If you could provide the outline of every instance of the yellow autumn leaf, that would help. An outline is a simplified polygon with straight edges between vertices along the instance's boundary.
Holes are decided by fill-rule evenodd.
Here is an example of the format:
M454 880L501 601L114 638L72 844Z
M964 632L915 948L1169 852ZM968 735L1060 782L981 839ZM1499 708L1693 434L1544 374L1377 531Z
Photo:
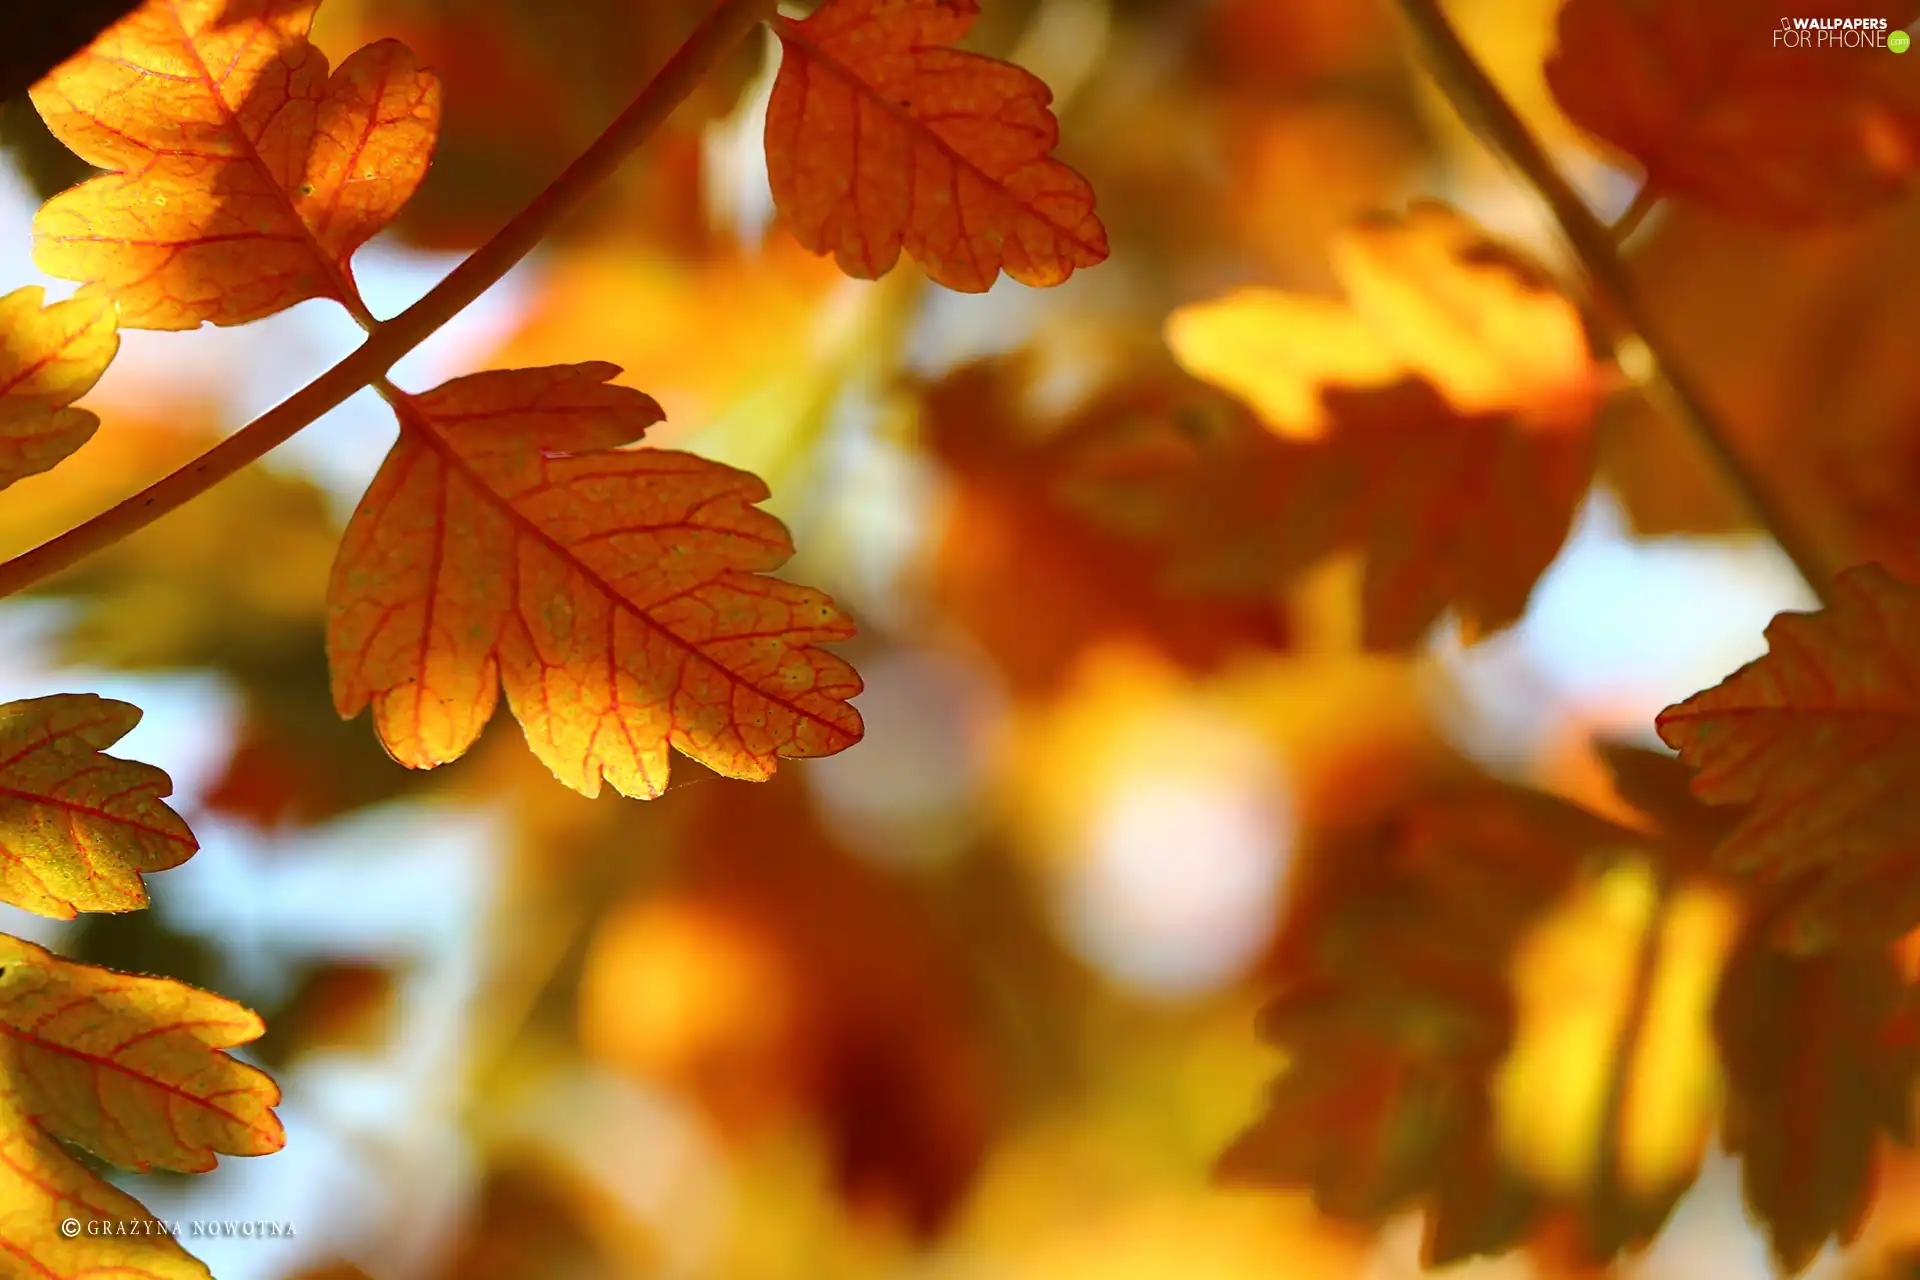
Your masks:
M85 444L100 424L96 414L71 406L93 387L118 350L118 333L113 303L102 297L78 297L43 307L44 289L31 285L0 297L0 489L25 477L45 472Z
M63 959L30 942L0 934L0 1088L20 1115L56 1136L84 1147L115 1165L141 1172L159 1168L200 1173L216 1166L216 1153L251 1155L275 1152L285 1143L282 1128L272 1111L280 1092L268 1075L222 1052L258 1038L265 1026L254 1012L218 996L166 978L131 975Z
M1347 296L1346 303L1267 288L1248 288L1176 310L1165 325L1165 338L1183 368L1243 398L1281 434L1313 437L1329 425L1319 397L1324 386L1377 389L1411 376L1426 379L1460 415L1511 413L1532 424L1576 431L1591 419L1602 385L1577 307L1553 286L1545 272L1442 203L1414 201L1404 217L1374 217L1357 222L1333 238L1330 263Z
M211 1280L209 1269L190 1255L138 1201L102 1181L20 1114L12 1100L0 1092L0 1267L4 1275L59 1280L126 1277L130 1280ZM70 1237L57 1227L70 1218L74 1234Z
M1495 1079L1496 1108L1506 1157L1541 1185L1587 1206L1587 1233L1601 1254L1648 1238L1694 1179L1721 1103L1721 1078L1712 1037L1711 1012L1715 988L1740 919L1728 896L1701 883L1681 883L1662 893L1652 862L1630 856L1583 880L1528 931L1516 953L1514 980L1519 1019L1514 1046Z
M75 1144L124 1169L201 1172L215 1167L217 1154L256 1155L277 1151L285 1142L274 1108L281 1095L270 1077L223 1051L258 1038L264 1027L257 1015L235 1003L170 979L127 974L63 959L30 942L0 934L0 1275L71 1280L173 1280L207 1276L207 1270L164 1234L146 1234L147 1211L66 1155L54 1138Z
M79 911L129 911L147 906L141 874L176 867L195 852L198 844L183 820L162 802L172 789L171 779L157 767L101 754L139 723L141 712L129 704L88 694L59 694L0 705L0 900L45 916L69 920Z

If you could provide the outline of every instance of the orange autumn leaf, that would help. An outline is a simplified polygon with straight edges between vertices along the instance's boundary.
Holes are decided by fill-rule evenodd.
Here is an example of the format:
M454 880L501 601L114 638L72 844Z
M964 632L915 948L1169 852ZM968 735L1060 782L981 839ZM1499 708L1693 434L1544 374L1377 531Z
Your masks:
M861 685L851 666L818 646L851 637L853 627L825 594L769 577L793 552L785 527L755 506L768 495L758 478L687 453L622 449L662 416L651 398L607 383L617 366L592 364L476 373L419 396L393 393L403 430L348 525L329 590L328 650L336 708L349 718L371 703L379 738L396 760L412 768L432 768L463 755L489 719L501 685L532 749L568 787L595 796L603 778L624 795L653 798L666 788L670 745L729 777L764 780L780 757L830 755L860 739L861 719L848 702Z
M1774 0L1569 0L1560 11L1557 47L1545 67L1555 99L1575 122L1641 163L1649 190L1699 200L1729 217L1787 227L1853 216L1902 196L1920 165L1920 83L1900 58L1888 56L1884 37L1911 24L1920 11L1910 0L1806 0L1783 6ZM1792 19L1884 19L1879 46L1817 43L1818 33L1793 29Z
M1427 383L1405 382L1378 392L1329 392L1324 399L1332 420L1329 443L1350 504L1348 540L1364 554L1363 641L1370 649L1403 649L1416 643L1449 608L1469 642L1513 624L1524 614L1535 585L1559 554L1593 475L1591 444L1587 434L1536 430L1507 414L1456 414Z
M159 768L102 754L136 725L142 713L132 705L88 694L59 694L0 705L0 901L47 916L68 920L79 911L129 911L147 906L142 874L178 866L199 847L185 823L162 802L171 792L172 782Z
M1751 810L1721 843L1716 856L1726 867L1780 890L1786 898L1778 939L1796 952L1890 943L1920 924L1920 810L1911 801L1920 788L1920 650L1910 638L1920 633L1920 591L1870 564L1847 570L1834 582L1832 606L1811 614L1779 614L1767 628L1769 651L1718 685L1660 713L1658 733L1696 771L1693 792L1711 804L1751 804Z
M1540 269L1437 201L1419 201L1402 218L1366 219L1335 244L1333 258L1350 304L1253 289L1177 310L1165 326L1168 345L1186 370L1245 399L1278 434L1311 444L1286 465L1323 470L1310 485L1282 485L1299 493L1293 504L1329 510L1290 520L1290 543L1273 550L1274 572L1284 575L1342 546L1358 548L1366 557L1364 640L1371 649L1411 646L1450 607L1470 638L1511 625L1523 614L1535 583L1558 554L1592 477L1591 423L1607 379L1589 349L1579 312Z
M1858 1236L1880 1188L1882 1154L1877 1148L1888 1138L1910 1143L1912 1098L1920 1079L1920 1045L1899 1042L1888 1031L1920 1008L1920 990L1905 982L1889 952L1867 949L1799 958L1772 949L1764 935L1757 935L1735 956L1721 984L1714 1018L1716 1034L1729 1079L1724 1145L1742 1159L1744 1195L1754 1217L1765 1225L1775 1258L1785 1275L1802 1272L1831 1237L1846 1246Z
M0 297L0 489L51 468L89 440L100 423L96 414L70 406L92 388L117 352L119 339L113 305L101 297L71 299L43 307L44 290L32 285Z
M127 1170L202 1172L216 1167L216 1154L259 1155L280 1150L285 1135L273 1110L281 1096L269 1076L223 1052L258 1038L264 1028L258 1015L221 997L166 978L133 975L65 960L30 942L0 934L0 1050L4 1055L0 1086L14 1111L40 1128Z
M1289 1059L1261 1117L1223 1156L1222 1171L1233 1180L1312 1189L1317 1206L1339 1218L1373 1225L1408 1208L1427 1208L1422 1262L1430 1268L1510 1248L1526 1235L1544 1200L1501 1151L1498 1074L1521 1026L1510 969L1529 924L1574 885L1584 860L1624 836L1616 827L1550 797L1482 783L1419 796L1356 836L1321 849L1297 884L1277 947L1287 983L1263 1016L1263 1032Z
M329 76L326 58L306 38L318 0L150 0L35 87L32 99L52 133L85 161L109 172L47 201L34 220L35 264L52 275L99 285L118 303L123 326L177 330L246 323L313 297L329 297L362 312L349 261L353 252L392 219L424 177L439 122L439 85L403 45L387 39L360 49Z
M1141 641L1195 673L1213 670L1248 650L1286 647L1290 627L1269 579L1234 581L1214 532L1254 559L1247 515L1280 496L1260 484L1288 443L1274 440L1239 404L1159 363L1100 386L1059 418L1038 412L1025 398L1043 373L1035 359L1015 357L971 363L920 389L919 432L954 484L931 569L936 597L1021 690L1052 688L1072 671L1081 655L1104 643ZM1188 561L1221 570L1202 583L1178 580Z
M1110 250L1089 183L1051 155L1060 135L1048 88L1032 74L1010 63L949 47L964 37L979 12L976 0L828 0L805 20L775 19L784 54L768 110L765 138L769 176L776 207L798 240L814 253L832 252L848 275L872 280L892 269L903 247L938 283L961 292L985 292L1002 270L1022 284L1048 287L1106 259Z
M1286 984L1266 1017L1266 1032L1290 1057L1264 1117L1227 1156L1228 1173L1310 1189L1334 1215L1370 1223L1420 1203L1429 1210L1424 1262L1436 1267L1475 1253L1503 1252L1550 1222L1569 1228L1562 1243L1589 1266L1651 1240L1695 1177L1717 1104L1708 1014L1712 989L1738 916L1710 885L1673 875L1692 863L1680 841L1637 832L1556 797L1480 779L1413 794L1360 836L1315 849L1296 887L1276 955Z

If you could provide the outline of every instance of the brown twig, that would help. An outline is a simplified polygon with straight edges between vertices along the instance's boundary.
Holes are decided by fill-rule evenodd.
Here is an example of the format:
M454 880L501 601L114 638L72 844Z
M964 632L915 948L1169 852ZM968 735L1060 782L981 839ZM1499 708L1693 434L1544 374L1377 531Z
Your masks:
M1545 201L1591 285L1595 303L1622 332L1636 333L1653 357L1655 376L1652 389L1668 402L1676 416L1697 439L1761 524L1768 530L1819 599L1828 601L1831 577L1811 543L1790 520L1760 478L1733 446L1728 430L1709 408L1691 379L1683 375L1671 358L1671 347L1660 337L1616 248L1616 233L1591 212L1457 35L1437 0L1398 0L1424 51L1428 66L1455 109L1475 132L1519 171Z
M714 64L759 23L774 16L777 0L721 0L631 103L570 166L531 203L414 304L392 320L376 325L365 343L297 393L184 466L108 510L44 544L0 564L0 598L19 592L153 522L255 461L372 382L491 287L604 181L688 96Z
M1661 199L1659 192L1650 184L1642 184L1637 190L1627 209L1608 226L1610 237L1616 249L1630 238Z

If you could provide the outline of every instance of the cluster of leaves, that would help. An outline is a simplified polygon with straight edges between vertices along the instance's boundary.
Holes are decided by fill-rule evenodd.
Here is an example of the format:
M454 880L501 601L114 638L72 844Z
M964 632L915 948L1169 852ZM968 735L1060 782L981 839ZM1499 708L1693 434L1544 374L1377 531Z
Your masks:
M1824 538L1838 572L1813 567L1823 610L1775 619L1766 656L1658 718L1672 756L1609 750L1621 815L1480 778L1422 790L1326 840L1292 895L1269 970L1283 987L1264 1028L1288 1059L1265 1116L1226 1155L1231 1176L1309 1190L1322 1213L1371 1227L1424 1208L1427 1264L1551 1245L1585 1268L1647 1244L1692 1182L1714 1127L1743 1161L1747 1200L1788 1272L1862 1229L1890 1143L1913 1144L1920 992L1902 949L1920 926L1920 578ZM1142 637L1192 671L1295 636L1283 592L1324 561L1358 560L1361 648L1404 656L1447 620L1472 642L1518 622L1597 478L1596 416L1628 384L1609 334L1539 265L1443 203L1421 201L1341 229L1330 253L1342 300L1258 287L1175 309L1156 350L1058 423L1032 407L1029 361L982 361L917 389L925 440L966 492L940 554L943 600L1024 690L1053 688L1098 641ZM325 586L324 661L338 718L366 711L393 761L429 770L468 755L504 694L534 756L575 793L661 797L673 750L730 779L770 780L779 758L830 756L860 739L859 675L828 647L855 634L830 597L774 576L794 551L760 477L689 452L637 445L666 415L607 362L490 369L414 393L377 378L400 434L347 525ZM396 219L425 176L442 127L440 81L398 40L370 43L332 70L308 37L318 0L147 0L32 89L47 129L100 175L47 201L33 224L37 264L83 289L52 306L32 287L0 299L0 486L47 471L87 443L98 421L76 405L114 358L118 329L247 324L309 299L331 300L378 337L351 270L355 251ZM973 0L828 0L802 21L764 12L783 48L764 131L772 200L789 235L858 280L890 273L903 251L947 289L1058 285L1109 256L1090 182L1058 160L1050 91L1023 68L956 48L978 14ZM663 1047L627 992L582 992L615 1031L602 1053L691 1077L723 1116L798 1104L836 1116L834 1160L851 1195L903 1195L918 1230L936 1230L966 1180L988 1121L962 1104L924 1105L945 1079L983 1074L958 1044L892 1033L942 998L934 964L874 974L841 924L907 912L810 829L785 783L698 817L699 837L725 852L640 919L608 921L600 941L716 956L714 1002L768 1007L746 1053L780 1061L802 1101L769 1099ZM1566 0L1546 80L1567 115L1644 172L1643 196L1780 228L1832 227L1907 197L1920 164L1920 95L1885 57L1784 58L1765 44L1778 15L1755 2ZM115 974L6 938L0 963L9 1195L0 1230L10 1251L43 1273L205 1274L171 1239L60 1238L57 1219L122 1220L144 1212L60 1150L57 1138L126 1168L194 1170L280 1145L272 1081L225 1052L262 1034L253 1013L175 981ZM196 847L158 770L103 756L139 713L89 695L53 695L0 708L0 899L55 918L144 907L143 874L179 865ZM274 751L303 711L257 702L224 789L231 809L350 808L388 783L319 798ZM1543 1018L1517 978L1615 925L1629 939L1610 1000ZM1592 1119L1547 1142L1507 1131L1527 1111L1522 1070L1582 1044ZM1712 1045L1687 1043L1668 1011L1686 982L1712 989ZM294 641L222 661L262 671L309 660ZM1723 1099L1692 1088L1705 1058L1725 1076ZM1920 12L1874 5L1897 28Z
M779 757L833 754L861 737L854 670L820 646L851 637L852 625L824 594L769 577L793 552L785 527L755 507L768 493L757 477L681 451L630 448L663 414L651 397L611 383L615 365L585 363L478 373L417 394L378 380L402 431L348 526L328 586L327 660L341 717L369 708L386 752L408 768L434 768L466 753L504 692L535 754L575 791L653 798L666 788L670 747L732 778L765 779ZM1 485L48 470L84 445L99 421L73 405L106 371L121 327L167 330L250 323L314 297L338 303L370 332L379 327L353 280L352 255L396 216L426 175L441 118L440 82L397 40L370 43L333 70L308 37L318 0L147 0L33 85L32 100L51 133L101 174L47 201L33 223L36 264L84 286L78 298L46 307L38 287L0 299ZM801 241L864 278L887 272L903 247L945 284L979 292L1001 272L1049 285L1108 253L1086 181L1049 157L1057 131L1040 82L1010 65L946 48L972 21L971 5L841 0L802 22L777 19L787 53L767 131L775 195ZM164 1233L102 1244L92 1225L142 1214L48 1141L59 1136L126 1168L208 1169L215 1151L256 1155L281 1145L272 1081L221 1052L262 1033L254 1013L179 983L73 964L11 938L4 957L9 1254L44 1275L122 1267L157 1276L202 1273ZM145 907L141 874L176 866L196 849L160 771L100 755L138 720L135 708L87 695L56 695L5 708L5 901L53 917ZM82 1221L80 1233L56 1233L62 1215Z
M1716 982L1714 1046L1728 1081L1722 1132L1744 1162L1746 1195L1786 1272L1801 1271L1829 1239L1853 1240L1874 1201L1885 1143L1912 1144L1919 1065L1911 1031L1920 996L1898 947L1916 928L1915 629L1920 588L1875 563L1814 582L1827 607L1774 620L1767 656L1659 716L1658 733L1681 759L1627 757L1623 792L1651 812L1635 831L1547 797L1491 792L1418 799L1344 859L1349 875L1381 883L1299 894L1284 936L1299 958L1267 1029L1292 1062L1266 1117L1228 1156L1233 1174L1311 1188L1330 1213L1374 1223L1411 1204L1429 1207L1425 1257L1433 1265L1514 1247L1539 1229L1556 1201L1496 1143L1489 1096L1515 1047L1514 946L1551 916L1572 881L1624 856L1648 860L1667 903L1691 881L1733 896L1740 923ZM1298 445L1272 458L1282 573L1346 545L1364 557L1364 642L1397 650L1419 641L1449 609L1470 639L1517 621L1592 480L1591 421L1611 378L1589 353L1577 312L1532 269L1435 206L1418 206L1400 224L1357 226L1333 251L1353 307L1256 290L1179 311L1168 324L1168 342L1189 370L1243 396ZM1750 4L1642 6L1568 0L1547 78L1567 115L1638 162L1648 198L1700 203L1731 217L1796 228L1864 217L1911 191L1920 99L1884 58L1784 58L1758 37L1772 11ZM1698 1145L1636 1182L1630 1098L1671 1085L1638 1078L1646 996L1661 963L1656 912L1634 1002L1612 1040L1610 1100L1584 1141L1598 1157L1573 1205L1576 1256L1590 1266L1651 1239L1695 1174ZM1895 30L1916 14L1884 5Z

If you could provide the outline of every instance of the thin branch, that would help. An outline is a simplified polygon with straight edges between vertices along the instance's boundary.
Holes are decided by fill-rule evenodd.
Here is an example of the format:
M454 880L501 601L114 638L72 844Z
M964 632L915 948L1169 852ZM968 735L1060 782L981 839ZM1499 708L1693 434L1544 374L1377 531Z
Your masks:
M1591 212L1468 50L1436 0L1398 0L1425 53L1429 67L1456 110L1474 131L1522 173L1548 206L1591 284L1594 300L1619 331L1636 333L1653 355L1656 371L1653 385L1703 447L1758 520L1768 530L1818 598L1828 601L1831 575L1803 533L1795 527L1759 477L1733 447L1728 430L1710 410L1690 378L1683 375L1671 358L1671 348L1657 332L1615 246L1614 233Z
M187 464L97 517L0 565L0 597L17 593L153 522L255 461L373 381L492 286L598 187L688 96L714 64L760 22L774 16L777 0L721 0L633 101L546 190L413 305L389 321L377 325L362 346L288 399Z
M1632 236L1662 197L1650 184L1643 183L1636 191L1633 199L1626 210L1608 226L1610 237L1616 249Z

